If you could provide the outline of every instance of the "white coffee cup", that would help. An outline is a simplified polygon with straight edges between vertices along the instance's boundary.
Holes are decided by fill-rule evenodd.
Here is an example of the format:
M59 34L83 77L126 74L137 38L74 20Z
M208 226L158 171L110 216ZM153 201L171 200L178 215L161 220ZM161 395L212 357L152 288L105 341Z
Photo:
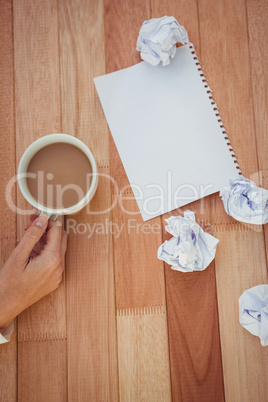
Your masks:
M98 183L98 172L95 160L91 152L85 144L80 140L73 136L65 134L50 134L40 138L31 144L25 151L19 163L18 170L18 181L19 187L25 199L34 207L41 211L41 214L45 214L49 216L56 215L64 215L76 213L86 206L90 202L96 191ZM26 179L28 166L33 156L40 150L46 146L55 143L62 143L60 142L73 145L80 149L87 157L92 167L92 178L89 190L87 192L83 198L76 204L67 208L56 209L48 207L38 202L31 194L28 188Z

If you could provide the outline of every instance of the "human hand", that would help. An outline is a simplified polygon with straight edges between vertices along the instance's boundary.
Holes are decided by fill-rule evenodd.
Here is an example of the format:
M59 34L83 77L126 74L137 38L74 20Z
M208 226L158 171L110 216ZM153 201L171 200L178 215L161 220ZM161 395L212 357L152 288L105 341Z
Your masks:
M61 281L64 268L64 259L67 246L67 233L64 231L60 222L50 220L44 215L38 217L32 216L32 222L27 226L25 234L4 265L0 270L0 328L8 326L13 319L20 313L28 307L49 293L57 289Z

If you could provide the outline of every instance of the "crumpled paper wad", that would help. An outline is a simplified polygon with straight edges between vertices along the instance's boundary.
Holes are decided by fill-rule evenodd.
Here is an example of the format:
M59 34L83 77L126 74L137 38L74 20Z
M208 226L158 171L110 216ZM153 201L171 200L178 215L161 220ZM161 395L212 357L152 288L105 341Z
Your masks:
M178 23L174 17L165 16L161 18L154 18L144 22L140 30L137 42L137 50L140 51L140 55L143 60L154 66L158 65L161 61L163 66L170 65L170 58L174 58L176 51L176 43L179 42L183 44L185 43L189 43L188 36L186 29Z
M239 320L241 325L252 334L259 337L261 341L261 346L268 346L268 285L260 285L249 289L243 292L239 299Z
M241 176L241 178L230 180L229 186L222 189L220 193L224 206L226 212L235 219L244 223L259 224L264 224L268 222L268 191L259 187L251 181Z
M168 223L165 230L174 236L169 240L164 242L158 249L158 258L164 261L171 266L172 269L183 272L203 271L208 266L215 257L216 249L219 240L204 231L195 221L195 215L192 211L188 210L184 212L184 217L180 216L172 216L165 221Z

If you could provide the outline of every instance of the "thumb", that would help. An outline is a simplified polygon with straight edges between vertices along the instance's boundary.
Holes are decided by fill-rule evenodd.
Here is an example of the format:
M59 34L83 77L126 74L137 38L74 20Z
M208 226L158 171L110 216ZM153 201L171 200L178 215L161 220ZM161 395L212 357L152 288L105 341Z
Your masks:
M47 227L48 221L48 217L45 215L41 215L35 220L27 230L16 248L17 255L20 260L27 261L29 257L31 252L35 245L41 238L45 231Z

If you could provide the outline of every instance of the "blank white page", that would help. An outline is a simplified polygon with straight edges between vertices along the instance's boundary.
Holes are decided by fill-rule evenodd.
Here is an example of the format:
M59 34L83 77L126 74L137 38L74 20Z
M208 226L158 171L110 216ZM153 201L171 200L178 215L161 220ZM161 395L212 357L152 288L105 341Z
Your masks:
M150 219L220 190L232 178L238 177L239 171L227 141L215 110L204 83L194 57L192 45L186 45L178 48L175 56L168 67L155 67L143 62L128 68L93 79L109 126L144 221Z

